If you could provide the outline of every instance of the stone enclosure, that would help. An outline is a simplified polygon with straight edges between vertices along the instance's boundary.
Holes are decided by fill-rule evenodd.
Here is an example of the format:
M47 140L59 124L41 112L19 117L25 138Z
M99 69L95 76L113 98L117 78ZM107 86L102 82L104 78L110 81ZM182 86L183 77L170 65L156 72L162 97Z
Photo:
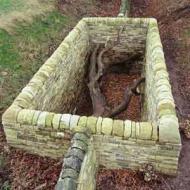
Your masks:
M157 21L151 18L83 18L69 34L54 53L38 71L4 114L2 119L7 140L11 146L23 149L35 154L57 158L62 157L66 154L62 172L58 181L57 188L67 183L72 185L73 189L95 189L95 184L96 172L100 164L108 168L128 168L139 170L143 165L148 163L153 164L155 171L171 175L176 175L178 166L178 159L181 146L181 142L178 127L178 121L175 111L175 107L168 75L166 67L162 45L160 39ZM104 44L109 40L115 41L117 37L117 31L123 26L123 31L120 36L121 40L121 44L115 48L115 52L122 58L136 52L143 55L140 68L141 75L146 77L145 85L140 89L143 91L142 102L142 114L141 121L137 122L126 120L87 116L80 116L72 114L83 89L84 80L88 64L88 58L92 45L97 43ZM117 56L107 58L103 58L108 62L117 60ZM70 159L73 158L77 164L71 167ZM74 149L79 149L77 156Z

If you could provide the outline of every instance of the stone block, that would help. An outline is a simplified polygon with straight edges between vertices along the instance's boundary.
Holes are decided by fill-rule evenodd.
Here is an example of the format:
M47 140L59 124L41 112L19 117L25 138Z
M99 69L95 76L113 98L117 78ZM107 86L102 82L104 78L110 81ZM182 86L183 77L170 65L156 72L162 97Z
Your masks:
M61 180L60 179L56 185L55 190L77 190L77 184L75 180L71 178L67 177L69 178L65 178Z
M88 148L88 144L86 142L78 140L74 140L71 146L71 148L77 148L84 151L85 152L86 152Z
M79 175L79 174L76 170L69 168L65 169L64 169L61 175L61 177L62 179L67 178L71 178L75 180L77 180Z
M73 140L80 140L86 143L87 145L89 138L85 133L76 133L73 138Z
M52 125L53 123L53 129L54 129L58 130L60 126L60 122L62 115L63 114L55 114L53 118Z
M18 114L22 109L18 106L14 105L11 105L6 111L3 115L2 118L2 122L3 124L7 122L11 122L15 123L17 122L17 118Z
M87 121L87 117L86 116L82 116L79 118L78 125L78 126L85 127L86 127Z
M32 121L32 125L36 126L37 124L38 118L41 113L41 111L35 111Z
M70 128L70 124L71 114L63 114L60 120L60 129L69 129Z
M72 149L71 146L67 152L64 157L67 158L72 156L77 157L82 161L83 161L85 154L85 152L83 150L76 148L73 147Z
M166 116L162 116L159 121L159 142L161 143L165 143L169 142L170 143L181 144L181 140L179 132L179 126L177 117L173 115L164 115Z
M53 128L53 118L55 114L55 113L48 112L47 116L46 114L45 126L48 128Z
M38 118L37 122L37 126L40 128L45 128L46 120L46 118L48 114L48 112L41 112Z
M131 138L136 139L136 123L132 121L131 126Z
M98 117L97 123L96 126L96 134L99 134L100 136L101 132L102 124L103 118L102 117Z
M113 123L113 135L116 136L123 137L124 135L124 122L121 120L114 120Z
M103 118L102 125L102 134L107 135L111 135L113 130L113 120L109 118Z
M152 124L148 122L141 122L139 123L140 127L140 131L139 138L145 140L150 140L152 137Z
M87 128L89 128L92 133L95 134L96 134L96 125L98 118L96 117L91 117L93 116L87 118Z
M77 171L79 174L80 171L82 162L79 158L71 156L72 157L64 158L64 162L63 167L65 169L70 168Z
M129 139L127 138L131 137L132 129L132 122L129 120L125 120L124 125L125 123L124 130L124 139Z
M78 125L78 123L80 116L76 115L72 115L70 121L70 128L71 130Z

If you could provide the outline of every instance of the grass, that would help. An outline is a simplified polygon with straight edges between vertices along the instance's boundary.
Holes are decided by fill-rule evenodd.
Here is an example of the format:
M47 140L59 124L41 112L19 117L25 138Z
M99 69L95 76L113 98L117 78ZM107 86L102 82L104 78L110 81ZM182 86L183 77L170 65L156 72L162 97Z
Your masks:
M29 23L30 22L32 22L34 17L41 15L46 15L46 13L56 10L55 7L57 0L0 0L0 28L9 31L10 34L13 30L13 27L17 26L17 22L19 21L21 22L25 21Z
M23 0L0 0L0 15L2 15L11 11L20 10L23 8Z
M10 34L6 31L0 28L0 110L4 111L12 102L18 93L29 80L33 75L45 61L52 53L64 38L66 24L68 23L70 19L56 11L53 11L45 16L41 16L33 20L33 22L29 24L25 22L17 23L17 26L14 30L14 34Z

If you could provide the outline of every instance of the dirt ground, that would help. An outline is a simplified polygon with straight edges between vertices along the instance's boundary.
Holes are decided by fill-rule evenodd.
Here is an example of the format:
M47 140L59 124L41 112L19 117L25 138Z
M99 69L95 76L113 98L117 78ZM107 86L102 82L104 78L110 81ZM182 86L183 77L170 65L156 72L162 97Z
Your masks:
M131 16L136 17L154 17L158 19L161 36L166 58L167 65L170 76L170 80L175 101L177 106L177 110L180 122L180 126L184 126L185 120L189 119L190 115L190 67L189 63L190 59L190 15L189 0L133 0L131 6ZM61 160L54 160L31 155L23 151L14 149L7 146L2 128L0 126L0 158L2 167L0 170L0 185L3 181L4 187L1 189L30 190L49 190L54 189L61 167ZM101 170L97 180L97 188L103 190L107 189L114 190L120 189L123 190L148 190L152 189L165 190L190 190L190 141L182 134L182 142L183 146L180 157L179 168L179 175L175 178L160 176L158 180L150 183L145 183L142 178L141 174L128 170L117 171L105 170ZM116 16L119 9L120 0L99 0L94 3L90 1L80 0L60 0L58 6L59 10L62 12L66 12L69 14L74 14L80 17L87 16Z

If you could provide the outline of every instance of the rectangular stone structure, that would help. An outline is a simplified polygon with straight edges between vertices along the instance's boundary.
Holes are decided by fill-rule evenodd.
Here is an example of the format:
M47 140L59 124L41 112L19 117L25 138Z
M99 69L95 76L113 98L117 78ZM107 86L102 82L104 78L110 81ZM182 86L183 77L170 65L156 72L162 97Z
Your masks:
M178 129L179 125L175 110L175 105L172 94L165 62L162 44L160 39L157 21L152 18L99 18L83 18L68 35L53 54L37 72L3 115L2 120L7 141L11 146L24 149L32 153L55 158L62 157L70 145L70 142L73 132L83 132L87 128L94 134L94 145L99 164L114 168L129 168L138 169L142 164L151 162L157 171L172 175L177 174L178 161L181 145L180 135ZM144 55L144 61L142 74L146 79L144 90L144 96L142 116L142 121L136 122L128 120L122 121L109 118L79 116L70 114L74 109L77 101L80 95L88 63L87 59L92 45L97 43L104 44L109 40L116 42L118 31L123 30L120 36L121 43L119 47L115 48L115 51L120 53L124 57L135 52ZM112 58L104 59L109 63Z

